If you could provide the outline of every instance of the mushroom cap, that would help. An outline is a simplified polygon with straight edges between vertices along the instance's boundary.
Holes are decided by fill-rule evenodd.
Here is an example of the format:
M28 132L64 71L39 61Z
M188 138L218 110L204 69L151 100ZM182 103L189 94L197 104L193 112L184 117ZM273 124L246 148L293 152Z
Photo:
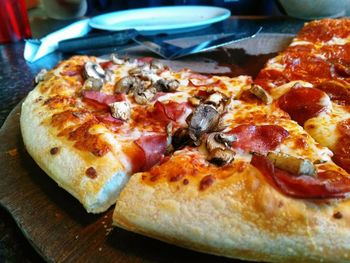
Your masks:
M153 87L152 87L145 89L144 86L138 89L134 89L134 93L133 93L135 101L139 104L141 104L143 105L148 103L153 99L156 94L157 90Z
M210 152L217 148L223 149L230 148L233 142L237 140L237 138L236 136L232 134L228 134L221 132L213 132L208 135L206 141L206 145L209 152Z
M191 138L195 141L198 140L201 135L207 132L211 131L216 127L219 122L220 115L216 109L212 105L202 104L196 108L191 117L189 121L189 134Z
M105 71L99 64L94 62L89 61L85 63L84 68L84 74L87 79L90 78L100 79L104 80L106 75Z
M293 175L306 175L315 176L316 174L316 168L312 162L310 160L306 159L298 158L287 154L270 152L266 155L268 159L273 162L274 166L278 168L286 171L292 174Z
M141 85L141 81L137 78L132 76L125 76L117 81L115 85L115 92L118 93L128 93L132 90L139 87Z
M263 102L266 104L271 104L273 100L272 98L266 90L260 86L255 84L253 84L249 91L257 97Z
M211 152L210 153L208 157L208 161L216 165L221 166L231 163L234 159L235 153L233 150L229 149L225 148L227 149L216 148Z
M179 81L178 81L175 79L159 79L152 85L158 90L156 91L160 91L167 92L176 91L179 86Z
M90 77L89 78L85 80L83 89L92 90L101 90L101 89L103 86L103 81L101 79L97 79Z
M117 119L120 119L125 121L129 119L131 115L131 109L130 104L126 101L119 101L121 102L116 102L109 104L111 110L112 116L113 117Z

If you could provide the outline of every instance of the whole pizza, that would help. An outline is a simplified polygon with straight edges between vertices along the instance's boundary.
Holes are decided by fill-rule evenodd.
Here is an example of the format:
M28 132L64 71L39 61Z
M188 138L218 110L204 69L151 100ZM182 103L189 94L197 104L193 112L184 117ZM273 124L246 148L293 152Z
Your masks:
M21 129L27 150L41 168L62 187L80 201L88 212L101 213L116 203L113 218L114 224L125 229L180 246L208 253L247 260L281 262L350 262L350 45L350 19L325 19L307 23L286 50L269 60L255 79L245 75L234 78L199 74L185 69L176 72L153 58L132 59L122 58L114 54L108 59L84 56L76 56L60 63L50 71L40 71L35 80L37 85L22 104Z

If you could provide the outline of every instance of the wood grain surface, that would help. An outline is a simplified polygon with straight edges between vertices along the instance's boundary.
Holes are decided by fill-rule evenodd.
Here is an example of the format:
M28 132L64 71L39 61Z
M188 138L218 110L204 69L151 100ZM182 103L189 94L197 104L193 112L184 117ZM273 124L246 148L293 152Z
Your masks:
M1 169L0 188L0 204L7 209L31 244L44 259L49 262L205 262L240 262L223 258L191 251L171 245L117 228L112 228L111 221L113 207L105 213L97 215L88 214L74 198L62 189L41 170L26 152L22 141L19 124L20 104L10 114L0 130L0 165ZM281 35L279 36L265 36L239 44L243 47L232 47L208 53L205 63L194 56L191 60L170 63L176 68L187 67L206 73L215 72L231 75L246 74L253 74L272 56L289 42L290 36ZM232 60L224 59L225 64L217 59L226 55L232 56ZM239 62L237 55L242 54ZM248 48L251 48L255 53L250 52Z

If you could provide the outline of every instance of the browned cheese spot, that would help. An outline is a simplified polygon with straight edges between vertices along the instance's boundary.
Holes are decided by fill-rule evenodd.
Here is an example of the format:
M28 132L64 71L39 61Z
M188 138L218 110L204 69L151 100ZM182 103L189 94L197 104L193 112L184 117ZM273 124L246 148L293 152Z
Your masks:
M58 147L54 147L50 149L50 153L51 155L55 155L59 152L59 148Z
M341 219L343 217L342 213L338 211L339 212L337 212L333 214L333 218L337 219Z
M94 179L97 177L97 173L94 167L89 167L86 171L85 173L89 178Z
M176 182L180 180L181 180L184 175L182 174L177 174L173 176L171 176L169 180L171 181L169 182Z
M204 177L203 177L200 182L199 188L201 191L205 190L214 183L214 182L216 178L212 175L208 175Z

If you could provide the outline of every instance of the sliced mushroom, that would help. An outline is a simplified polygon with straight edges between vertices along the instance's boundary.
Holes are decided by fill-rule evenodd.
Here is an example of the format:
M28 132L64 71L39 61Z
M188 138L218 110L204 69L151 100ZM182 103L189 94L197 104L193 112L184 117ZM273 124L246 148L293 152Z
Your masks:
M266 104L271 104L273 100L272 98L267 91L260 86L255 84L248 90L257 97L263 102Z
M231 163L234 160L235 152L230 149L225 149L217 148L210 152L210 153L207 160L212 163L219 166L223 166L223 165Z
M212 105L202 104L197 107L191 116L189 120L189 135L192 140L197 141L202 134L212 131L217 125L219 123L219 119L220 115L216 109Z
M114 83L115 79L115 75L112 70L108 69L105 71L105 81L107 82Z
M164 70L165 67L164 66L159 60L152 60L150 65L151 69L160 70Z
M209 152L213 151L214 149L219 148L224 150L227 147L222 143L217 140L217 138L219 133L215 132L209 134L206 140L206 146Z
M219 92L216 92L212 94L204 101L204 103L213 105L217 108L219 106L223 104L227 101L228 98L223 94Z
M126 94L135 89L139 89L141 85L142 85L140 80L138 78L130 76L128 76L121 78L115 85L115 92L118 93L126 93Z
M113 54L115 53L111 54L111 59L113 63L117 65L121 65L125 63L125 60L120 58L118 58L117 54Z
M176 91L179 86L179 81L178 81L174 79L167 80L165 79L158 79L153 85L157 90L158 91L169 92Z
M227 134L220 132L214 132L209 134L206 141L206 145L209 152L210 152L217 148L223 149L230 148L233 142L237 140L237 138L235 135L231 134Z
M90 62L86 62L84 68L84 74L87 79L89 78L100 79L104 80L106 74L104 69L97 63L96 63L89 61Z
M37 74L34 79L35 84L37 84L45 79L46 73L47 75L47 70L43 68L43 69L40 70Z
M187 128L179 128L179 129L175 131L174 135L172 137L172 143L174 150L182 149L184 147L188 145L192 145L192 141L189 135L189 132Z
M330 69L331 74L333 78L340 77L348 78L350 75L350 63L349 63L342 59L335 59L331 60L328 60L331 66Z
M125 121L129 119L130 119L131 113L131 109L130 104L126 101L119 101L121 102L116 102L109 104L111 111L112 116L117 119L119 119Z
M232 143L236 141L237 141L237 136L233 134L231 134L220 132L221 133L217 133L215 136L216 141L223 143L226 147L231 147Z
M146 104L152 100L156 94L157 90L153 87L148 88L146 89L142 87L139 88L134 90L134 98L137 103L142 105Z
M103 81L101 79L89 78L85 80L83 87L83 89L90 90L97 90L97 91L101 89L103 86Z
M134 76L140 76L142 73L142 69L139 67L135 67L131 69L127 72L131 75Z
M268 153L267 158L273 162L274 166L278 168L286 171L294 175L304 175L315 176L316 174L316 169L314 165L310 160L306 159L298 158L290 155L279 153L275 153L272 152Z

